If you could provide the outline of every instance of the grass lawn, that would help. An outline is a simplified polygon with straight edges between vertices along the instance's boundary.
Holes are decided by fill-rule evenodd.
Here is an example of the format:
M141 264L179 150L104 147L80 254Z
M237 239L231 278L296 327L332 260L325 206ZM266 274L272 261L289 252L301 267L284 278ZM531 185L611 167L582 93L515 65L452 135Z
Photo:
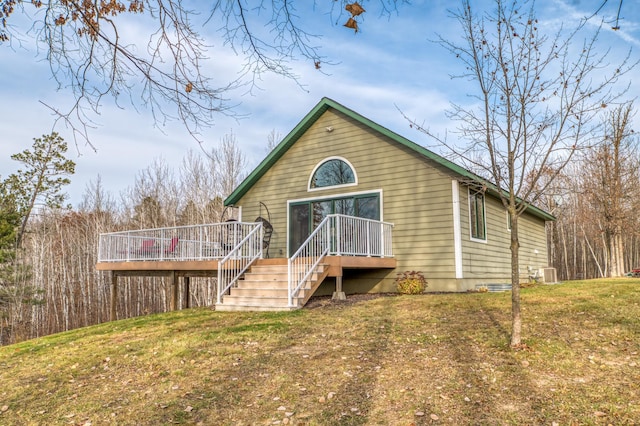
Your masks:
M0 348L0 424L149 425L176 424L227 425L412 425L435 424L458 425L613 425L640 424L640 279L627 278L615 280L596 280L526 288L522 292L525 350L513 351L508 348L510 293L429 294L418 296L388 296L343 303L315 302L312 307L289 313L232 313L195 309L107 323Z

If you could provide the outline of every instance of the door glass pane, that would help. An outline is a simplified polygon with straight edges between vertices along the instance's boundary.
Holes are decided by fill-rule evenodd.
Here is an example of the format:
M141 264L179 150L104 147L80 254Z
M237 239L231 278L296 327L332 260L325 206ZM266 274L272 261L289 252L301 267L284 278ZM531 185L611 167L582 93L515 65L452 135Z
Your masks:
M380 215L379 200L377 196L373 196L369 197L362 197L356 199L356 205L357 209L356 214L358 217L376 220L380 220Z
M293 254L309 236L309 213L310 211L309 204L291 205L290 220L290 253Z
M344 199L339 199L335 200L334 208L335 208L334 213L338 214L342 214L351 216L355 216L355 212L354 199L352 198L346 198Z
M312 229L315 229L322 221L325 217L331 213L332 201L322 201L320 202L312 202L313 220Z

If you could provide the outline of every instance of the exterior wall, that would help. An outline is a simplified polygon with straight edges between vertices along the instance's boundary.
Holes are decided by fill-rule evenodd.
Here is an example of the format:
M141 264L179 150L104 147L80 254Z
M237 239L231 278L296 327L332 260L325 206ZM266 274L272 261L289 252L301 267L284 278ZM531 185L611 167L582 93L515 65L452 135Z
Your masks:
M480 242L471 238L469 212L469 192L467 187L460 185L460 196L463 278L461 285L461 290L472 289L478 284L509 283L511 270L510 233L508 226L508 220L507 213L499 200L488 195L485 197L486 235L486 242ZM518 220L520 246L519 255L520 270L521 278L526 278L528 274L527 267L537 269L547 266L547 248L544 221L533 216L525 213Z
M324 113L263 177L240 199L243 221L249 221L261 214L265 216L264 208L260 213L259 202L265 203L270 211L274 231L269 252L272 257L285 257L287 252L287 200L315 199L340 194L381 191L381 219L396 224L393 231L394 253L398 263L397 270L385 270L346 272L343 283L345 292L395 291L394 279L397 271L420 270L429 279L429 291L457 290L455 281L451 281L454 266L452 240L451 176L433 166L409 149L381 135L340 113L330 109ZM308 191L309 176L320 161L332 156L341 156L353 164L359 183L355 186ZM333 132L327 132L326 127L333 127Z
M395 224L393 231L393 248L398 267L394 270L345 271L343 286L346 293L379 292L395 291L394 280L398 271L421 270L429 282L428 291L465 291L477 280L496 278L509 271L508 236L505 211L494 202L487 202L488 236L487 244L469 242L468 201L466 187L460 186L460 209L464 280L455 279L455 269L452 182L452 172L364 125L330 108L292 146L244 195L238 204L242 209L242 221L251 221L260 216L268 216L260 201L268 207L274 231L269 251L271 257L287 257L288 201L316 199L352 193L379 192L381 200L381 219ZM333 156L343 157L354 167L358 181L357 185L308 191L309 176L320 161ZM546 262L546 248L543 222L541 228L542 238L538 256ZM333 292L333 280L327 280L319 290L319 294ZM480 260L471 260L480 255Z

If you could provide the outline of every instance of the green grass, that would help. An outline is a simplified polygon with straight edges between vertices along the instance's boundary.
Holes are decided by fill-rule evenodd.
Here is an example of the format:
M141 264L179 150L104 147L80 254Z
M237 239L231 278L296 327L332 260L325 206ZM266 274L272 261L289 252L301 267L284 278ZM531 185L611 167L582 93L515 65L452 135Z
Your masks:
M508 347L510 293L480 293L382 297L343 303L323 303L291 313L219 313L205 309L194 309L103 324L0 348L0 425L56 424L133 425L190 424L214 425L293 424L317 425L528 424L589 425L638 424L640 415L640 280L628 278L617 280L594 280L522 289L525 350L513 351Z

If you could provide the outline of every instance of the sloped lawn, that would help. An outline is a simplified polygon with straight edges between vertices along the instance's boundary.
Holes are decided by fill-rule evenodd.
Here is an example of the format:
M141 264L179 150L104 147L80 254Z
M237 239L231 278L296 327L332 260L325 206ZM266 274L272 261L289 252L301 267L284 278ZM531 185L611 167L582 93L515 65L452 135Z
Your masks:
M510 293L481 293L353 298L345 304L318 299L308 308L290 313L218 313L204 308L109 323L0 348L0 425L48 424L139 425L180 424L222 425L287 424L323 425L534 424L581 425L636 424L640 421L640 279L629 279L576 282L522 289L526 349L514 352L508 348Z

